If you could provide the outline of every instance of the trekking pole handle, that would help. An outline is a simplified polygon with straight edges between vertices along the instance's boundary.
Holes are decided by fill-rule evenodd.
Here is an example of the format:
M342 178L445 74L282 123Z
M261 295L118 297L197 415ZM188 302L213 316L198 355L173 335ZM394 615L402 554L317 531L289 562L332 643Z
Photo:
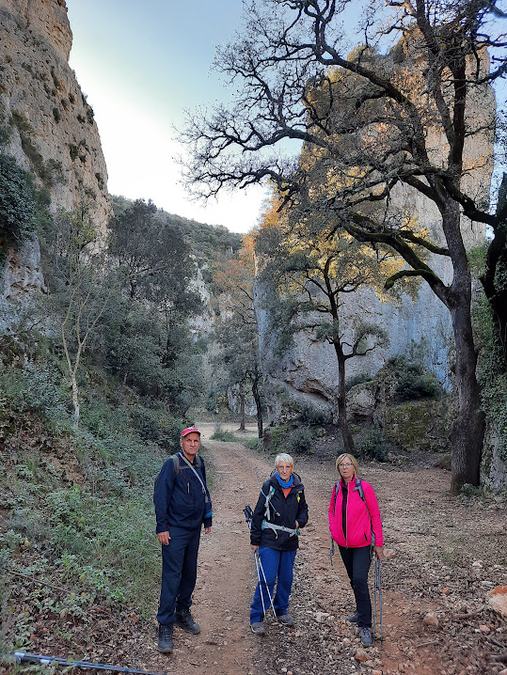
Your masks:
M43 665L57 664L66 667L71 667L90 670L106 670L111 672L136 674L145 675L166 675L166 672L162 672L149 671L121 666L101 663L96 663L84 661L71 661L61 657L39 655L21 651L16 651L13 655L17 663L29 663Z

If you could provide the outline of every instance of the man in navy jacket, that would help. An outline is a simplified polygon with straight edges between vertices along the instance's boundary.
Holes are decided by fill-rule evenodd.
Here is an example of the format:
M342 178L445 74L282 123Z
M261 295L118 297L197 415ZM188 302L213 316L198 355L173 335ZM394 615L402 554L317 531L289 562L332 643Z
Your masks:
M169 653L173 650L173 627L175 623L188 632L195 634L200 633L200 627L194 620L190 612L197 573L197 560L201 529L204 524L205 533L211 532L212 520L212 511L210 497L206 482L206 474L203 460L198 456L201 432L193 425L182 430L180 436L181 451L170 457L164 464L155 482L154 497L157 537L162 546L162 576L160 602L157 617L159 625L158 645L160 652Z

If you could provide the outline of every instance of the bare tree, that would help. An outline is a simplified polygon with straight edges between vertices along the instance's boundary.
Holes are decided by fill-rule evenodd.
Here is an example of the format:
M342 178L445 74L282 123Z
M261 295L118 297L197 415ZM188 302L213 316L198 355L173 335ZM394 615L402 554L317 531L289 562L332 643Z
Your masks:
M50 299L57 306L60 323L59 327L73 407L73 423L77 428L80 418L79 372L83 356L97 330L100 319L106 309L114 287L112 278L106 274L105 257L97 243L97 233L89 219L86 205L82 205L72 213L60 212L53 222L50 232L50 238L45 241L51 256L51 269L48 273Z
M262 374L259 357L257 316L255 311L253 287L255 278L254 239L247 234L237 258L232 258L223 262L221 269L215 271L214 282L216 292L220 295L219 303L220 309L215 335L220 351L218 360L227 373L227 385L238 386L241 411L242 426L244 430L245 388L248 384L256 406L258 438L262 438L264 433L262 392L261 391Z
M354 442L347 417L346 371L350 360L366 356L378 347L387 345L387 336L384 330L358 313L352 320L344 316L344 306L347 297L349 301L362 289L368 286L381 291L383 274L387 268L393 271L401 266L393 255L358 242L345 232L331 232L312 217L311 212L308 216L297 218L297 212L289 220L298 219L291 224L282 217L273 226L261 228L258 238L259 247L269 252L269 260L261 275L274 282L280 296L292 299L291 306L292 321L284 330L295 333L304 331L310 334L315 341L329 343L334 350L337 365L336 412L345 450L354 454ZM271 214L267 222L275 221Z
M229 108L222 106L206 116L190 116L184 137L193 147L193 159L188 168L189 180L205 195L213 195L225 187L243 187L267 179L275 183L288 205L310 199L313 207L334 218L336 230L344 230L360 241L389 246L403 258L407 266L385 281L388 287L404 277L421 276L450 313L456 350L455 377L457 416L451 434L452 456L452 491L456 491L465 483L478 484L484 429L476 371L477 358L471 322L471 276L462 229L462 215L494 228L505 221L505 214L488 209L487 196L473 177L477 169L487 173L490 160L487 152L473 152L474 142L487 146L493 141L494 119L488 112L490 83L506 74L505 41L497 14L504 14L495 0L392 0L389 14L374 0L364 11L363 46L347 56L340 22L341 14L350 4L349 0L266 0L249 9L244 36L218 52L217 65L230 78L241 82L235 101ZM393 208L393 198L413 194L433 212L442 236L420 232L402 208ZM293 140L305 145L301 159L284 159L284 151ZM449 279L439 273L438 259L448 260Z

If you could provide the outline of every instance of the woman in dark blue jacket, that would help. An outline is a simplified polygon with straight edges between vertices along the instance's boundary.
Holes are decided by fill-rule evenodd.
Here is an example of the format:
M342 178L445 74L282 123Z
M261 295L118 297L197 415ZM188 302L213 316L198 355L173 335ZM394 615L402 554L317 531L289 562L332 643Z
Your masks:
M304 527L308 520L308 508L305 498L304 487L299 477L293 472L294 464L292 457L284 452L276 456L275 471L271 477L263 483L252 521L250 537L257 559L257 566L260 577L253 598L250 611L250 624L252 632L258 635L263 635L265 631L263 622L265 613L272 603L279 621L288 626L293 626L294 622L288 611L289 600L292 586L294 561L299 543L299 529Z

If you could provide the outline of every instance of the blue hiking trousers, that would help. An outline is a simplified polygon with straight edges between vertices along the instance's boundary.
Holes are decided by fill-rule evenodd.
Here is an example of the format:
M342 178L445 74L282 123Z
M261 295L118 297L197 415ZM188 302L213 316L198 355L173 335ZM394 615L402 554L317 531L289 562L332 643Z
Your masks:
M266 584L261 570L261 582L257 584L252 601L250 611L250 623L262 622L264 618L263 603L266 613L270 607L269 595L271 596L277 616L287 615L293 579L293 571L296 554L296 550L288 551L283 551L261 546L258 550L260 560L266 579L269 596L266 588ZM274 593L276 582L276 595Z
M157 616L158 623L163 625L174 623L176 619L176 612L181 612L189 609L192 603L192 594L195 587L197 575L197 562L201 528L189 530L172 526L170 530L171 537L170 544L162 546L162 575L160 601Z

